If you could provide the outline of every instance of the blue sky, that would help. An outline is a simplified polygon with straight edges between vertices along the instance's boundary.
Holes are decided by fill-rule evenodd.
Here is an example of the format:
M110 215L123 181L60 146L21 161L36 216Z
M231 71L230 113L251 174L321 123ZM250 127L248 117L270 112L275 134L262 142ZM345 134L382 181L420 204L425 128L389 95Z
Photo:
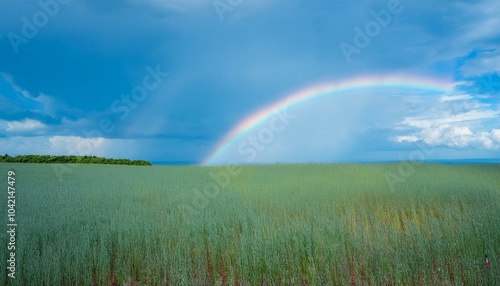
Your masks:
M500 3L494 0L474 1L422 1L400 0L341 1L223 0L218 1L144 0L108 1L86 0L42 0L38 1L3 1L0 23L0 153L19 154L72 154L168 161L201 162L212 154L226 133L252 113L294 92L327 82L337 82L365 76L407 76L451 83L454 87L450 93L431 93L408 89L366 90L310 102L294 109L295 119L257 154L254 163L405 160L423 144L434 151L423 159L500 158ZM219 163L246 162L242 155L233 150L224 155Z

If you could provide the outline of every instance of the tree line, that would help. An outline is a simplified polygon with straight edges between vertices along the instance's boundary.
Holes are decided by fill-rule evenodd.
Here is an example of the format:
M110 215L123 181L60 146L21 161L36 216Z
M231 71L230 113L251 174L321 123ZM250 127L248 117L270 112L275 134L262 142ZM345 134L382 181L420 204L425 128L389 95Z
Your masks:
M150 162L143 160L115 159L109 158L105 158L93 156L78 156L72 155L62 156L40 155L20 155L12 157L6 154L0 157L0 162L13 163L60 163L91 164L101 164L124 165L149 166L153 166Z

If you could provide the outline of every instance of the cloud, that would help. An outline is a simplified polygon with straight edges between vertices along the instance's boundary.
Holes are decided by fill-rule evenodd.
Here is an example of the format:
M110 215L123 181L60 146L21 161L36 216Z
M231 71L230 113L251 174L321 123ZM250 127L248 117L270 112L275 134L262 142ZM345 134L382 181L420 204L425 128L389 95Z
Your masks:
M451 96L442 96L440 99L440 101L444 102L449 101L456 101L463 100L472 99L472 96L470 95L453 95Z
M419 133L423 141L428 144L432 146L440 146L444 145L448 147L455 148L461 148L471 146L469 145L477 140L477 138L468 127L453 126L447 125L441 125L433 128L427 128L423 130Z
M46 128L46 125L38 121L29 119L24 119L26 120L20 121L6 122L7 126L6 131L14 133L18 132L22 132L31 131L31 132Z
M22 134L37 134L48 127L45 124L37 120L29 119L25 119L21 121L10 121L0 120L0 129L5 130L5 134L11 135Z
M480 53L475 57L466 61L464 65L461 67L461 71L465 77L478 77L487 74L498 72L500 71L500 50L496 50L492 51L486 51Z
M12 137L0 138L0 149L2 152L14 155L22 154L73 155L86 155L105 156L107 148L111 147L108 139L100 138L85 138L74 136L32 136L28 137L20 136L10 136Z
M493 139L496 143L500 144L500 129L494 129L493 131L492 129L491 135L492 141Z
M395 139L398 143L405 142L413 143L418 141L422 139L414 135L406 135L404 136L397 136Z
M64 107L64 105L58 102L52 97L42 93L35 96L25 89L15 83L11 75L4 73L0 73L0 92L4 93L0 97L0 101L6 101L6 105L2 108L4 120L8 113L12 119L12 117L29 115L30 117L35 118L39 121L53 121L60 120L62 116L74 114L75 110L68 112L68 108Z
M468 3L462 2L457 4L463 8L463 14L470 20L461 25L465 26L461 39L468 42L478 42L497 37L498 35L498 30L496 27L500 26L500 19L497 17L500 13L500 3L495 0L488 0L484 1L475 1Z
M447 96L436 99L430 99L427 104L432 107L426 112L417 116L405 117L400 123L396 125L398 130L409 130L410 134L395 136L393 140L400 143L406 142L410 143L420 141L422 141L432 146L442 146L452 148L465 149L467 148L472 149L477 148L494 149L500 147L497 138L497 132L494 126L498 126L500 122L499 117L500 111L488 104L483 104L474 99L470 96L464 95L459 95L455 96ZM457 109L457 101L459 108Z
M430 117L427 115L416 117L410 117L405 119L401 124L419 128L430 128L442 126L449 126L455 123L465 123L469 121L479 121L487 119L497 118L500 113L500 111L490 110L473 110L455 115L446 114L447 112L435 115L434 117Z

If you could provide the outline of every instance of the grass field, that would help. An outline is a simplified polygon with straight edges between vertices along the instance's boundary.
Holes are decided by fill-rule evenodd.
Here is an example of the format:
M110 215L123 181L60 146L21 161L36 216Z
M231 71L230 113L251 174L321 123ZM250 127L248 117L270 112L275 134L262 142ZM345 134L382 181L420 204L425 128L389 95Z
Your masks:
M294 285L500 285L500 166L475 165L465 166L419 165L409 177L397 183L393 192L386 179L387 172L398 173L399 165L278 165L241 167L238 174L230 174L226 167L150 167L78 165L59 178L51 165L0 164L2 188L6 191L1 195L2 225L6 228L7 170L16 171L17 244L18 270L15 280L0 275L0 285ZM7 235L2 230L0 267L5 270ZM487 248L492 263L489 267L485 263L484 252Z

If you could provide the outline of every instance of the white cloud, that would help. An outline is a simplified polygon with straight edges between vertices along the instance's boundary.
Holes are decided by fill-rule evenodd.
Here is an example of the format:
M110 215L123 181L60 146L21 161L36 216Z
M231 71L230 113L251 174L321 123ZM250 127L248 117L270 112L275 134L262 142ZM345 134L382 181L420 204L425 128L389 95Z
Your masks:
M8 121L0 120L0 126L8 133L34 132L39 131L46 128L47 126L43 123L39 121L31 119L25 119L22 121Z
M494 143L491 139L490 133L486 132L480 132L482 133L478 134L478 140L483 143L484 147L484 148L489 149L493 149L495 148L495 144Z
M500 140L495 139L493 132L487 132L483 131L477 132L473 132L469 127L461 126L454 126L446 125L433 128L426 128L412 135L402 136L397 136L394 140L400 143L405 142L414 143L412 142L422 141L431 146L442 146L452 148L467 148L476 149L478 148L495 149L500 147Z
M414 127L421 128L429 128L441 126L449 124L457 123L461 123L469 121L476 121L495 118L499 117L500 111L490 110L471 110L471 111L454 115L451 115L447 113L437 114L430 118L426 116L418 117L413 117L405 118L403 124Z
M440 127L433 129L426 129L420 132L420 134L425 142L432 145L444 145L450 147L456 147L461 148L466 147L476 140L471 130L467 127L440 126Z
M495 129L491 131L491 137L496 143L500 144L500 129Z
M414 135L409 135L407 136L397 136L395 139L396 141L400 143L403 142L408 142L412 143L421 140L420 138Z
M424 112L415 116L406 117L393 129L398 130L409 130L410 134L395 136L393 140L400 143L422 141L432 146L438 146L461 149L493 149L500 148L500 131L491 127L500 125L499 114L500 116L500 110L493 109L490 105L481 103L469 96L465 95L450 96L442 97L438 100L428 99L426 105L430 107Z
M472 99L472 96L468 95L453 95L451 96L442 96L440 99L440 101L445 102L450 101L454 101L463 100Z

